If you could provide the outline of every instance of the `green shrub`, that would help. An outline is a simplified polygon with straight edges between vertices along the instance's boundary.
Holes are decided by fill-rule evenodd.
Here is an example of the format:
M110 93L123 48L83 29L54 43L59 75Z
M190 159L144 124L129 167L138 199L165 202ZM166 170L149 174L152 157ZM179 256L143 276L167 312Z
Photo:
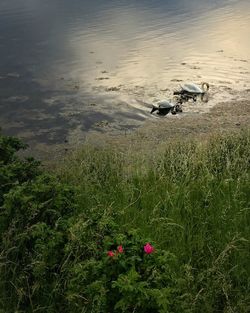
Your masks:
M58 180L47 174L39 176L31 182L27 182L14 188L6 194L2 209L1 221L2 229L1 258L2 262L1 273L1 294L5 300L12 299L11 303L13 311L15 309L21 312L27 312L31 310L40 303L47 308L61 302L60 291L62 287L60 283L60 265L64 255L64 246L67 241L67 230L70 218L75 210L74 199L74 193L72 189L66 185L60 184Z
M16 153L21 149L26 149L27 145L23 144L20 140L16 138L3 136L0 133L0 208L3 202L3 196L12 188L17 185L27 181L31 180L41 173L41 171L39 167L40 163L32 158L27 158L23 160L17 157ZM1 233L1 227L0 230Z
M67 238L67 230L69 217L75 212L74 190L66 184L60 183L57 178L45 173L39 167L40 163L31 158L21 159L16 155L17 150L27 148L18 139L1 136L0 141L0 236L0 272L1 276L0 287L0 307L2 306L5 312L30 312L41 304L48 307L57 302L60 286L59 269L61 260L64 255L64 245Z
M94 312L98 313L105 312L140 312L144 313L149 312L180 312L183 308L183 303L181 299L184 288L182 279L180 278L183 271L178 263L177 259L172 253L158 248L148 255L144 250L147 240L142 238L136 231L121 232L112 219L105 217L100 219L95 230L99 237L94 240L95 245L93 247L93 241L89 241L88 233L93 231L92 224L80 219L71 230L71 234L75 240L71 241L67 247L67 251L71 251L71 261L68 266L69 270L69 276L67 279L67 299L69 303L70 312Z

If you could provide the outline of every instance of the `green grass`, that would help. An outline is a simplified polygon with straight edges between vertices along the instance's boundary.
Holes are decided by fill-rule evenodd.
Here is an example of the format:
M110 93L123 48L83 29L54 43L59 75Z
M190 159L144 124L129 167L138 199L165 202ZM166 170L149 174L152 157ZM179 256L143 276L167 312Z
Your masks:
M250 247L249 243L250 235L250 179L249 175L250 155L250 137L248 131L237 134L213 136L204 142L191 141L187 142L182 141L166 146L165 150L150 160L128 153L86 147L73 155L65 163L61 169L60 175L63 180L77 186L80 207L100 207L100 210L108 210L114 214L121 229L126 230L136 228L144 235L151 238L160 247L175 253L181 262L189 264L194 275L194 285L196 285L197 298L203 298L204 304L209 301L206 297L215 297L212 291L210 296L208 291L218 288L222 288L226 299L241 295L245 301L250 301L249 295L250 279ZM228 312L236 312L233 308L228 305ZM249 304L242 312L246 312L250 308Z
M13 206L30 209L35 216L41 202L46 209L49 202L49 210L45 219L42 214L35 223L44 222L49 228L45 236L44 225L35 231L44 238L43 244L34 244L34 255L29 259L26 255L24 263L35 264L38 255L46 254L45 268L49 257L53 259L45 289L50 290L47 285L54 286L52 290L57 296L50 298L51 310L47 303L43 312L57 312L55 303L64 293L63 289L67 284L66 268L70 270L84 258L74 242L78 242L86 250L86 259L95 255L95 239L110 226L109 217L118 224L119 231L124 233L136 229L143 238L150 238L157 248L169 251L175 255L180 266L185 268L182 278L190 296L187 301L185 294L179 296L186 305L184 312L201 312L246 313L250 311L250 155L250 131L243 131L239 133L213 136L202 142L195 141L178 141L168 145L158 154L141 153L117 150L113 147L99 148L84 146L58 165L54 173L58 182L42 179L34 184L29 185L29 189L22 187L8 195L5 206L10 211ZM20 232L27 234L27 229L31 228L32 219L22 230L17 230L16 241L7 245L2 244L2 267L8 268L6 261L6 250L10 251L16 245L24 246L28 249L24 239L20 240ZM35 305L37 309L46 302L44 296L39 299L39 294L27 300L21 309L16 308L16 312L32 312ZM97 215L102 224L96 231L94 226L87 233L84 227ZM22 284L20 275L15 283L17 268L25 265L20 263L11 273L15 288L21 292ZM12 238L13 227L20 227L10 219L2 233ZM65 312L93 312L81 308L71 309L65 305ZM31 193L34 198L32 208L27 198ZM47 244L49 233L52 237L51 251ZM54 196L47 196L52 186ZM3 295L0 299L6 307L6 300ZM21 304L13 292L11 297ZM24 198L27 191L27 197L17 201L15 197ZM49 187L39 188L45 184ZM53 219L48 218L52 213ZM28 247L33 246L29 241Z
M60 176L62 180L76 186L78 190L78 201L81 207L94 207L99 206L108 208L118 214L117 218L121 227L126 228L137 227L148 234L162 246L166 245L178 251L180 244L185 249L192 250L193 245L203 247L209 245L209 241L215 241L220 249L232 238L234 234L248 236L250 192L249 168L250 156L250 140L248 132L230 135L214 137L203 143L199 143L195 141L185 142L179 142L169 145L161 154L156 156L151 160L141 160L137 155L136 160L133 155L105 149L97 149L85 147L82 151L78 151L67 160L60 169Z

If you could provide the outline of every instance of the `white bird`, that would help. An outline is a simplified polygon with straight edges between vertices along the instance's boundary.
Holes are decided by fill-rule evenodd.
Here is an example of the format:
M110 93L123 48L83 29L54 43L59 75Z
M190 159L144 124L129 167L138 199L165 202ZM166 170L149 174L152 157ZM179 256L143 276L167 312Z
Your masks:
M188 83L181 85L181 90L175 91L174 90L174 95L180 95L182 100L184 101L188 101L189 99L193 99L195 102L197 98L197 96L201 96L201 100L204 102L207 102L208 100L208 95L207 93L209 89L209 84L205 82L203 82L201 86L201 87L193 83Z
M208 91L209 89L209 84L205 82L203 82L200 88L198 85L197 85L193 83L188 83L181 85L182 90L187 93L198 94L202 94Z

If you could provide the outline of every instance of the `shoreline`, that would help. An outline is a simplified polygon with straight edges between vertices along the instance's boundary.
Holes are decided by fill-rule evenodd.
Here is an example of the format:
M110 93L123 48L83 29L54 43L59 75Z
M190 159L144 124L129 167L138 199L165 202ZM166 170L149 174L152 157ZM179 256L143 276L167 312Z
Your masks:
M145 123L136 129L123 134L112 131L103 133L95 131L87 133L84 140L76 140L76 142L68 142L58 145L47 145L34 142L27 150L20 154L26 156L31 155L36 158L41 160L46 163L55 162L65 158L71 153L85 145L91 145L100 147L107 146L111 146L120 150L141 151L160 149L168 142L179 140L198 139L202 140L214 134L238 131L242 129L248 129L250 126L250 100L244 100L221 102L217 104L207 113L182 113L174 116L170 114L163 117L145 121Z
M250 126L250 100L240 100L238 101L234 101L220 102L207 113L194 114L190 113L188 114L182 113L179 115L168 115L153 121L147 121L141 126L138 129L127 135L123 135L112 136L96 134L90 134L87 141L90 143L103 145L108 144L119 146L120 148L128 146L136 146L136 150L140 147L143 149L147 147L156 148L160 145L164 145L170 141L187 139L204 139L214 134L238 131L242 129L248 129Z

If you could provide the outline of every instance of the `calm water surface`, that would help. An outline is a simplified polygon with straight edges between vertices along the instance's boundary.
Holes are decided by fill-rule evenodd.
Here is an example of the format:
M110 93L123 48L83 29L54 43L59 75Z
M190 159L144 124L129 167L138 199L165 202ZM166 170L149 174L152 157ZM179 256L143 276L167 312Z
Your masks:
M184 106L184 114L199 114L212 108L215 103L222 100L237 99L245 95L250 86L250 41L249 37L250 19L250 0L244 0L154 0L92 0L0 0L0 124L7 134L23 136L32 146L38 143L57 144L83 137L89 132L114 130L119 133L137 127L149 119L160 118L149 114L150 105L158 100L172 97L172 91L177 88L181 82L192 81L198 83L206 80L211 86L209 103L189 103Z

